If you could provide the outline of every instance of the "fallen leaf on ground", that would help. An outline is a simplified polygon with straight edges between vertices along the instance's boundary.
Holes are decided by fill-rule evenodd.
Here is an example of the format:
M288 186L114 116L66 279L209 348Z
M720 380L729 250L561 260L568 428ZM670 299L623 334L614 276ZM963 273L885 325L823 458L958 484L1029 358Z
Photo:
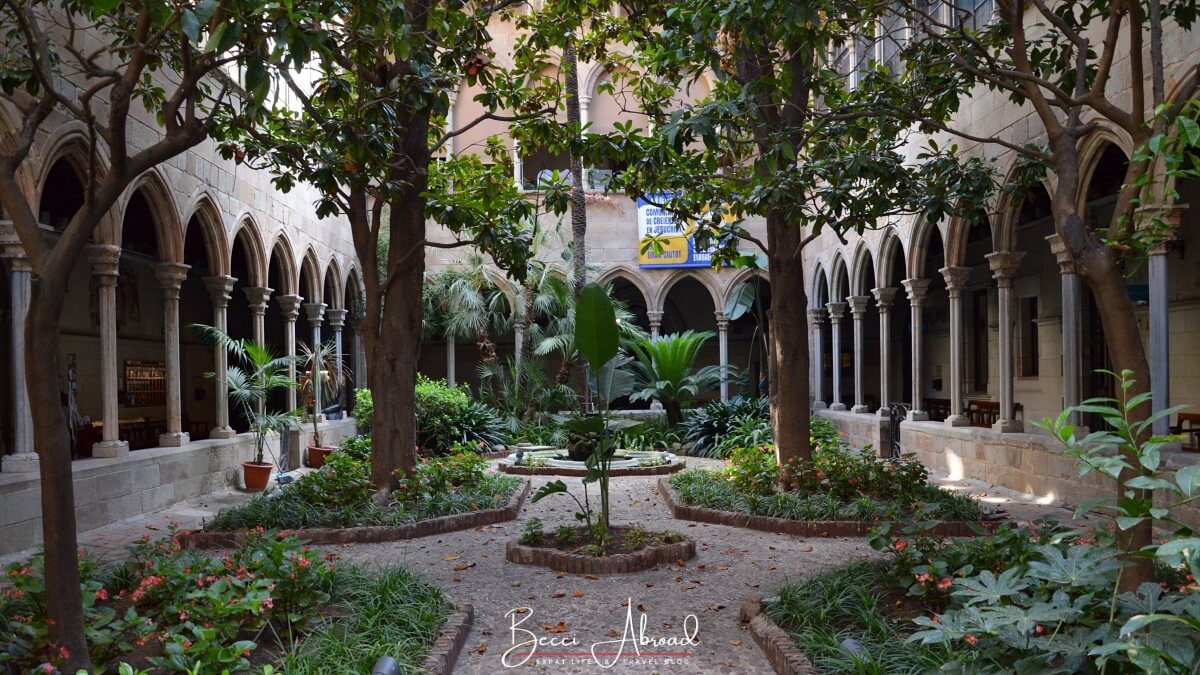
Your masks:
M730 640L730 644L734 646L740 646L741 642L741 640Z
M719 604L714 603L714 604L709 604L708 609L714 611L719 611L724 608L724 606Z
M588 580L598 580L599 578L598 576L587 574L588 575L584 575L584 578Z
M487 652L487 647L486 643L481 643L474 648L470 650L471 653L484 654Z
M760 584L759 582L744 582L747 587L753 588L757 588L761 585Z
M557 591L552 594L552 598L560 598L565 597L566 593L563 591Z
M573 593L573 597L576 598L580 598L584 596L584 593L580 591L577 591Z
M643 612L643 613L647 611L644 606L644 605L640 603L637 605L637 609L641 612Z
M568 631L568 628L564 622L561 621L556 624L543 623L540 627L551 633L563 633Z
M461 563L453 567L454 571L459 572L476 566L476 563Z
M459 559L462 556L458 554L447 554L442 557L442 561L451 561Z
M621 634L618 630L614 629L611 629L607 631L606 635L609 637L617 637L621 635Z

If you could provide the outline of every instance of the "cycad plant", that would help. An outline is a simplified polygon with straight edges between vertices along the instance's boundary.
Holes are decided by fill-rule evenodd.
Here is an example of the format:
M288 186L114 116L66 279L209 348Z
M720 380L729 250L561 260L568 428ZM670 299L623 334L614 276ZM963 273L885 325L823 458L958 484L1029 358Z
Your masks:
M310 400L311 421L313 426L313 446L324 447L318 424L319 416L324 402L329 400L332 395L340 390L348 372L343 363L338 361L335 342L327 341L312 347L303 342L298 343L300 352L297 358L306 374L306 379L301 386L304 396Z
M657 400L663 405L670 428L675 428L683 421L682 409L685 405L719 384L722 373L720 366L708 366L697 369L695 363L698 353L705 343L715 335L711 331L697 332L689 330L682 332L639 341L634 347L635 362L631 365L636 378L636 385L630 401Z
M300 410L274 412L267 410L267 403L274 392L299 386L289 375L290 367L298 362L299 356L276 356L269 347L247 339L235 339L213 326L193 325L205 341L225 349L231 358L223 381L231 401L238 406L250 424L255 440L255 464L264 464L267 434L294 428L299 424ZM208 377L218 379L216 373L207 373Z

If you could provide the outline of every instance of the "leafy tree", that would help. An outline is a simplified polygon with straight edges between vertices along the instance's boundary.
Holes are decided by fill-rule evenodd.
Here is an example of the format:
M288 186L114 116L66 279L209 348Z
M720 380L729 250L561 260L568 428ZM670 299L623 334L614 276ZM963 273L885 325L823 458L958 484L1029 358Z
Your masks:
M1015 153L1024 172L1018 181L1028 184L1052 170L1051 207L1056 232L1069 251L1096 302L1113 370L1132 372L1133 396L1147 391L1151 380L1146 352L1126 278L1151 249L1172 237L1165 204L1177 198L1176 183L1186 177L1200 176L1200 156L1188 150L1200 146L1200 106L1194 98L1200 85L1200 71L1191 67L1177 84L1174 100L1167 100L1163 42L1163 22L1173 21L1182 32L1190 29L1196 19L1196 2L1081 2L1045 3L1038 0L996 0L997 20L976 29L951 7L904 0L897 7L921 29L905 55L909 72L918 72L936 88L965 98L986 89L1006 95L1011 103L1032 111L1035 134L1046 142L1024 145L968 128L964 117L904 114L930 132L942 131ZM1085 221L1081 196L1086 180L1080 141L1097 129L1097 120L1103 120L1127 134L1138 148L1129 161L1110 221L1093 228ZM1151 518L1125 526L1123 545L1131 553L1151 544ZM1132 590L1151 578L1150 559L1137 558L1137 572L1121 575L1121 590ZM1123 447L1127 462L1118 490L1141 473L1133 455ZM1150 507L1151 490L1136 490L1130 498ZM1136 422L1150 412L1144 405L1130 412Z
M435 317L440 324L442 334L474 341L480 353L480 363L493 363L497 360L495 344L491 336L506 333L511 329L512 317L505 294L492 283L485 273L485 261L480 255L472 255L464 266L444 271L430 278L424 291L429 295L430 316L427 321Z
M716 386L724 375L720 366L708 366L697 369L693 365L702 346L715 335L711 331L697 332L690 331L641 340L633 348L635 359L632 366L636 381L635 389L630 397L631 401L648 400L657 400L663 405L669 426L676 429L683 421L682 412L683 407L704 392Z
M385 491L397 486L396 469L415 469L414 389L421 334L425 248L475 246L519 279L525 272L536 208L515 185L499 144L489 143L490 165L471 154L435 160L457 136L488 119L504 121L547 119L551 111L540 98L545 88L527 85L543 64L532 54L521 57L513 70L491 64L489 22L503 20L518 3L468 4L438 0L366 0L348 6L324 1L279 9L304 30L295 39L308 55L293 65L306 65L305 80L286 67L276 73L298 102L298 112L280 105L243 130L237 142L245 146L248 156L273 168L276 184L286 190L302 179L322 192L317 211L324 216L342 215L347 219L357 254L366 269L381 269L381 274L365 276L366 306L362 326L369 368L376 379L388 385L372 390L377 404L373 432L372 478ZM457 120L453 131L444 124L451 94L464 80L485 89L477 98L489 111L477 120ZM453 236L447 243L426 230L428 221L439 223ZM552 193L545 198L561 213L566 204ZM386 254L380 255L380 236L387 236ZM240 151L232 142L225 152Z
M919 152L924 167L906 161L910 128L894 111L914 109L932 114L953 103L953 97L910 75L877 68L858 80L853 96L831 55L837 47L868 36L859 26L873 26L889 5L884 3L676 0L627 4L628 24L616 31L635 47L628 78L654 128L648 137L631 128L589 139L591 152L629 164L612 185L644 197L695 223L698 243L715 246L714 264L749 266L758 258L741 248L751 246L766 257L771 288L770 385L777 456L781 463L812 456L809 438L809 353L806 311L809 306L801 250L826 228L842 233L880 227L900 214L924 213L935 220L950 212L978 218L992 182L989 170L978 160L958 161L954 148L931 145ZM703 76L712 80L710 96L694 103L681 102L678 95ZM744 225L749 217L765 220L766 239L754 236ZM643 247L659 247L662 243L651 238Z
M29 258L34 280L25 328L26 360L27 383L43 496L43 536L46 555L47 610L53 640L64 649L63 671L91 668L84 633L76 551L76 528L70 443L58 388L60 318L70 272L80 264L84 246L127 188L142 174L204 141L217 122L228 117L235 97L247 111L261 103L269 88L265 64L288 53L288 41L270 41L269 36L286 35L288 24L273 25L256 0L211 0L162 3L71 0L62 3L34 0L0 5L0 99L13 116L13 129L4 129L0 152L0 203ZM83 204L55 238L46 238L38 223L37 206L22 186L30 182L27 161L37 138L52 124L78 124L85 162ZM130 147L130 130L136 119L157 120L158 128L145 127L142 147ZM237 87L224 73L228 70L244 71L244 87Z

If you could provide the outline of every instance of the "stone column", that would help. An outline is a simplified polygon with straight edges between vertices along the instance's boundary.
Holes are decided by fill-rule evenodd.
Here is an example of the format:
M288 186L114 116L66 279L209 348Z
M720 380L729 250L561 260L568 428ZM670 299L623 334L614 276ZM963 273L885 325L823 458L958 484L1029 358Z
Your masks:
M337 372L332 375L338 383L343 382L342 376L345 371L343 345L343 332L347 310L339 308L327 309L328 320L333 334L335 353L335 362L337 366ZM338 400L341 400L344 387L339 384L338 391Z
M878 308L880 320L880 396L881 406L878 411L880 417L890 417L889 401L890 391L890 308L898 289L893 287L880 287L872 290Z
M1004 433L1022 432L1022 423L1014 419L1013 396L1013 357L1014 347L1012 317L1013 292L1012 285L1024 253L1020 252L996 252L986 256L998 286L999 326L1000 347L999 352L1000 404L999 418L993 426L993 430Z
M447 383L451 386L456 386L456 340L453 334L447 334L445 337L445 351L446 359Z
M322 338L321 329L327 304L319 303L308 303L303 306L311 329L311 342L310 346L314 351L320 348ZM316 417L318 422L323 421L323 415L322 411L324 406L321 393L321 389L317 380L310 383L313 391L313 413ZM322 379L318 371L318 380Z
M651 338L656 338L660 336L661 324L664 315L664 311L652 311L647 312L650 328L650 332Z
M962 294L970 274L970 267L946 267L939 270L945 279L949 300L950 342L950 414L944 421L945 425L955 427L968 425L969 420L963 413L964 354L963 349L965 338L963 329Z
M1062 371L1063 409L1078 405L1081 401L1082 364L1081 359L1082 348L1081 339L1081 281L1074 260L1065 244L1056 233L1045 237L1055 255L1060 269L1062 305L1061 337L1062 347ZM1079 415L1074 413L1069 417L1072 424L1079 424Z
M870 302L871 296L854 296L847 299L853 322L854 402L851 412L858 413L865 413L870 411L864 401L863 368L864 351L863 338L863 328L864 318Z
M1171 372L1169 334L1169 285L1167 255L1175 238L1184 205L1178 205L1159 211L1163 223L1169 230L1169 236L1151 244L1148 263L1150 318L1150 389L1152 396L1152 411L1156 413L1170 407L1170 378ZM1166 435L1170 433L1170 421L1168 415L1154 421L1152 428L1154 435Z
M713 314L715 314L718 333L719 361L721 371L720 388L720 400L726 403L729 399L729 385L728 378L729 356L728 333L729 320L723 312L718 311Z
M252 340L261 345L265 345L265 315L273 289L265 287L248 287L243 289L245 295L252 314Z
M522 362L523 358L524 327L519 318L514 318L514 364L519 368Z
M584 93L580 92L579 96L581 128L586 128L589 122L589 112L591 96ZM589 190L593 188L588 177L589 171L589 167L585 165L581 165L581 170L583 174L579 179L584 190Z
M524 191L523 170L522 159L520 155L519 145L518 141L514 138L511 152L513 171L513 177L515 185L519 191Z
M164 343L166 378L165 384L166 390L166 432L158 437L158 445L162 447L179 447L189 442L190 438L188 433L182 431L181 388L181 366L179 322L179 307L180 291L190 266L178 263L166 262L156 266L156 275L163 293Z
M12 407L8 412L13 419L13 454L3 456L0 460L0 471L7 473L39 471L39 458L36 451L26 377L24 329L30 303L32 274L29 261L19 243L19 239L11 226L0 226L2 255L9 260L10 266L9 274L11 313L9 329L11 346L10 379L13 396Z
M835 411L843 411L847 408L842 401L841 392L841 381L842 377L841 362L841 347L840 324L846 310L847 305L843 302L831 302L826 305L831 325L832 387L831 402L829 409Z
M217 439L232 438L236 433L229 424L229 414L228 387L226 382L228 363L228 351L220 345L214 347L215 379L215 424L208 437ZM227 275L222 275L203 278L212 299L214 314L213 326L223 332L227 332L227 310L236 279Z
M809 321L813 337L812 342L813 384L812 388L814 400L813 409L825 409L829 405L824 401L823 380L823 339L822 328L825 317L825 309L814 308L808 310Z
M902 281L910 302L912 322L911 338L912 352L912 374L911 409L907 418L911 421L928 421L928 413L922 409L923 345L923 303L932 280L913 278Z
M296 357L296 324L303 299L300 295L289 294L276 296L284 322L284 334L285 356L290 357ZM296 388L288 388L287 393L287 404L288 410L296 410L298 406ZM289 364L289 380L296 381L296 368L294 362Z
M116 289L119 273L120 248L112 245L91 245L88 250L92 273L98 283L98 296L102 406L102 417L103 425L102 440L93 446L93 456L110 458L125 456L128 452L128 443L119 439L118 382L118 369L116 323Z

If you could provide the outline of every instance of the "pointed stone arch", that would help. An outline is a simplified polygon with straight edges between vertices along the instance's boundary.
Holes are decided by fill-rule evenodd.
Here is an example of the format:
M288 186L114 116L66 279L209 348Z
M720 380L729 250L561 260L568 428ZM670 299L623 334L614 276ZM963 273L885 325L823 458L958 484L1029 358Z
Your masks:
M323 281L323 290L325 297L325 302L332 308L344 309L342 305L344 301L344 294L343 277L336 257L331 257L326 266Z
M112 238L110 242L122 245L123 237L124 215L134 195L140 192L150 208L153 218L159 261L181 263L183 255L183 228L179 221L179 212L166 181L157 169L151 169L139 176L128 188L120 204L121 218L115 222L116 231L108 233Z
M208 266L214 275L229 275L230 246L225 237L226 230L222 222L220 212L211 196L204 192L200 192L189 207L183 222L185 227L181 237L186 242L193 220L200 229L208 258Z
M313 303L322 302L323 289L320 263L313 247L309 245L306 250L300 264L300 282L299 290L306 302ZM302 286L307 278L307 288Z
M232 268L232 259L233 251L240 242L247 259L247 266L250 278L242 281L247 286L267 286L267 259L260 230L254 218L249 214L243 214L239 219L230 240L230 255L227 269Z
M905 252L903 241L894 226L888 226L885 230L878 249L878 255L875 261L876 267L876 282L880 287L884 287L891 282L892 276L898 273L903 277L907 269ZM901 266L897 272L892 266L892 261L898 252Z
M871 279L875 279L875 266L872 253L866 241L860 239L851 259L849 285L850 296L861 296L870 294L872 288L866 287L866 276L869 272Z
M290 241L285 233L279 232L272 244L268 260L267 269L269 278L271 262L277 261L279 265L278 270L282 281L280 289L276 289L276 293L280 295L293 295L299 293L299 270L293 253L294 249Z
M684 268L674 270L664 278L660 284L652 301L652 307L654 311L663 311L666 299L672 288L685 278L692 278L708 291L714 307L718 307L723 295L721 291L717 286L711 274L698 273L694 270Z

